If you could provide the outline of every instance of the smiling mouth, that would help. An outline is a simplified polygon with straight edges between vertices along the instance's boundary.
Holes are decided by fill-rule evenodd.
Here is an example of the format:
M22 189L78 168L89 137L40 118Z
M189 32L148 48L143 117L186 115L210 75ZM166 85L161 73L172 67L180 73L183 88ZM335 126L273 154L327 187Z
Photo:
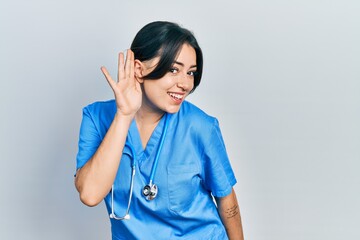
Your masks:
M168 92L168 94L171 98L177 102L181 101L180 102L183 100L184 96L183 94L174 93Z

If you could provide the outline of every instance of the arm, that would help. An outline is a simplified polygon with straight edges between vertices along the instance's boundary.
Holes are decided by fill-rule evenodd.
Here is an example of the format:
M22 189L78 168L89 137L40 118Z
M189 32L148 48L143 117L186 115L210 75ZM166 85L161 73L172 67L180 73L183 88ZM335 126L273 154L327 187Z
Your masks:
M101 144L91 159L81 168L77 172L75 180L75 186L79 193L81 201L86 205L90 206L94 206L100 203L102 200L110 190L116 176L117 170L119 166L123 148L125 144L127 132L131 122L131 118L127 118L120 115L116 114L112 123Z
M232 188L232 193L227 196L219 198L215 198L216 202L218 206L218 210L219 214L227 232L227 234L230 240L242 240L244 239L241 220L240 211L235 192Z
M132 51L128 50L125 64L123 52L119 54L118 69L118 78L117 82L113 81L105 67L100 68L114 93L117 107L117 111L112 123L103 140L95 153L83 167L76 172L75 185L79 193L81 201L88 206L94 206L100 203L110 190L116 176L129 127L133 118L141 105L142 95L139 82L136 80L134 72L134 55Z

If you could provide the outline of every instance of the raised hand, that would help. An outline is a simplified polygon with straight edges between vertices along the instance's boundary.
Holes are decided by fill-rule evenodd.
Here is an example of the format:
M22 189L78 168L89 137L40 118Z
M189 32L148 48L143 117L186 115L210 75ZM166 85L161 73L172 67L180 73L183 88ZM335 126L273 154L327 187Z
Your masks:
M136 80L134 70L134 53L128 48L126 56L126 62L124 62L124 54L120 51L118 58L118 70L117 81L114 81L104 66L101 69L107 81L112 89L114 93L117 107L117 113L126 116L134 117L135 113L137 112L141 105L142 99L142 93L140 83Z

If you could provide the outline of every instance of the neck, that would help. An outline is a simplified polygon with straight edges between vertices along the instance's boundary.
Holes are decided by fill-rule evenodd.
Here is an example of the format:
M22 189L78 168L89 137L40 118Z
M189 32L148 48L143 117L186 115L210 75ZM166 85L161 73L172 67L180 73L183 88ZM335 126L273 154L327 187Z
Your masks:
M141 107L138 111L135 116L135 119L138 125L145 126L157 124L160 120L164 114L166 112L160 111L150 111L152 110L145 108L147 107Z
M150 139L151 135L161 118L164 114L164 112L150 111L146 108L142 106L138 111L135 116L136 123L140 136L142 144L143 149L145 149L147 145L148 140Z

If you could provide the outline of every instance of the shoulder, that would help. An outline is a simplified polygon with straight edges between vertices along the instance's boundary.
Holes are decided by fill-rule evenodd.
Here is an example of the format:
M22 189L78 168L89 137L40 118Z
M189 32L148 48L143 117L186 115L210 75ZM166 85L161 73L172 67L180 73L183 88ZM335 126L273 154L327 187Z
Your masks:
M105 101L100 101L94 102L90 104L83 108L83 116L86 116L92 119L92 120L96 125L98 124L102 124L109 125L112 121L115 115L116 111L116 105L115 100L109 100Z
M184 101L178 113L178 118L180 121L188 126L193 126L199 128L197 129L211 128L218 123L217 119L215 117L211 116L198 107L191 103L186 101Z
M88 105L83 108L83 111L88 113L92 115L93 116L104 115L102 114L110 113L116 111L116 105L115 100L112 99L112 100L94 102Z

